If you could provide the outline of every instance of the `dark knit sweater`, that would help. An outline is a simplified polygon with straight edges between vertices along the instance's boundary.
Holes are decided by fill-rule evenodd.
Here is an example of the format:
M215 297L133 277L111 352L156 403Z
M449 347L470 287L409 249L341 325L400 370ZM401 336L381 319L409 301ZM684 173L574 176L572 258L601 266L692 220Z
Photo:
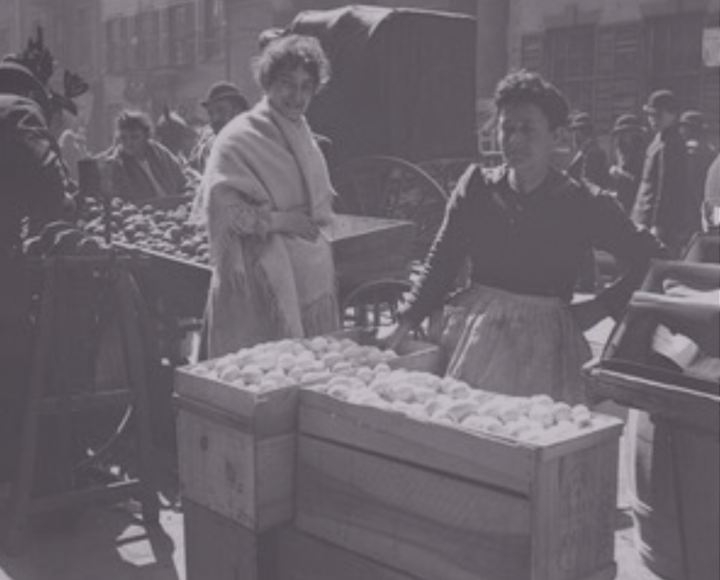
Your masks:
M614 317L620 315L632 293L644 276L650 259L659 253L660 247L652 235L635 227L612 196L604 193L592 193L585 187L565 174L552 170L538 190L521 195L510 188L507 169L483 170L473 166L462 178L448 203L445 219L426 261L425 268L401 314L403 320L418 323L447 300L449 294L457 289L456 279L466 259L470 258L472 282L520 294L553 297L570 302L584 256L593 248L612 253L626 268L624 277L597 297Z

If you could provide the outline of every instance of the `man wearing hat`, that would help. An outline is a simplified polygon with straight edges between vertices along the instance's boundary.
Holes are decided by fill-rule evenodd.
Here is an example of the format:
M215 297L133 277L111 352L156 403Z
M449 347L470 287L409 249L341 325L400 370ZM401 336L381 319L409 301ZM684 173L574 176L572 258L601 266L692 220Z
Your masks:
M626 114L617 118L611 131L615 163L610 169L610 188L615 192L616 198L629 216L635 203L640 182L645 158L646 145L645 129L640 119L636 115Z
M209 90L202 104L208 114L209 126L205 128L197 144L190 155L190 163L193 168L202 173L213 142L215 137L230 120L249 109L249 103L234 84L224 81L213 84Z
M573 117L569 128L573 136L573 141L576 153L567 170L568 175L579 181L583 181L604 190L608 184L608 166L607 157L597 140L593 124L588 113L579 113Z
M47 70L49 54L31 41L32 50L0 61L0 378L0 484L12 470L12 458L16 448L7 448L1 443L16 442L19 417L18 409L23 400L24 386L30 363L31 326L30 319L31 292L22 250L22 235L25 222L31 232L39 231L45 223L62 218L66 210L66 175L57 144L47 127L55 111L55 103L43 80L36 74L33 64L44 65L37 70Z
M688 158L685 144L679 129L679 106L674 93L668 90L659 90L651 94L644 108L651 128L656 134L648 148L637 198L631 217L637 224L649 228L666 245L671 257L679 257L695 230L699 212L696 199L688 190Z
M685 142L688 156L688 167L689 193L695 196L698 210L696 214L697 220L693 227L699 230L702 224L702 212L706 177L709 169L718 153L708 139L707 124L704 116L700 111L691 110L683 113L680 118L679 125L681 134Z

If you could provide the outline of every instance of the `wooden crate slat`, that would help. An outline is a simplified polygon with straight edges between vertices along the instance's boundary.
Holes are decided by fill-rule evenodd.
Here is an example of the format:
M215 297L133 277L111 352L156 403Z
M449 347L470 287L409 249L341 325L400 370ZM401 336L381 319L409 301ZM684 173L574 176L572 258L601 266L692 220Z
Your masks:
M402 415L368 407L343 403L325 395L308 390L301 392L300 419L299 429L301 433L344 443L410 461L416 460L423 466L496 485L505 486L519 493L528 493L536 460L536 450L523 445L476 435L446 426L412 420Z
M278 531L278 575L277 580L417 580L417 577L413 577L318 539L288 527Z
M296 526L302 530L389 566L393 566L425 580L476 580L480 578L491 580L517 580L529 577L530 557L530 507L528 501L519 497L360 452L301 436L299 442Z
M293 502L295 434L287 434L258 440L251 434L242 432L203 416L180 408L178 415L178 440L181 492L187 498L251 529L264 530L292 519Z

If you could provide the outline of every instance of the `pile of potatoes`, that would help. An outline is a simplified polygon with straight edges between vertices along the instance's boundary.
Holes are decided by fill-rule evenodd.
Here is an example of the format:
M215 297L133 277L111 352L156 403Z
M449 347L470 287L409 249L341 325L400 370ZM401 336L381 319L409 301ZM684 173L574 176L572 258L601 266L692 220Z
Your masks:
M530 443L545 444L572 438L581 431L601 425L605 417L594 414L584 405L571 406L562 402L555 402L550 396L515 397L474 389L465 383L449 377L442 378L426 373L399 369L377 374L369 381L363 381L359 377L345 376L333 376L327 383L313 388L341 400L393 412L398 412L415 419L448 425L474 432L479 432Z
M375 346L362 346L347 338L318 337L310 339L286 340L258 345L220 358L198 364L190 369L194 374L222 381L235 387L260 392L296 385L326 383L334 378L343 377L359 380L366 386L378 376L392 372L388 363L398 356L394 351L381 349Z

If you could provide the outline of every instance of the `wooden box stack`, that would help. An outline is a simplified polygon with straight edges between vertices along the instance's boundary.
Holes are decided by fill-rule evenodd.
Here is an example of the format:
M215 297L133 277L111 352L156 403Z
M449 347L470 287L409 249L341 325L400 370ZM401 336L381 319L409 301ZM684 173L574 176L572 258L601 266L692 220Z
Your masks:
M342 402L322 394L309 391L301 393L298 446L295 527L323 543L317 554L339 549L336 557L370 562L380 570L375 578L437 580L610 580L615 577L614 530L620 421L609 419L569 440L547 446L519 443L419 421L384 411ZM330 580L330 575L290 575L291 580ZM289 551L298 540L283 542Z
M258 394L236 388L222 382L193 374L192 369L177 369L176 374L176 398L180 488L183 502L188 580L231 580L238 578L257 580L272 578L274 561L274 529L292 520L293 512L294 470L298 388L285 388Z
M300 385L256 393L195 372L192 366L176 370L175 395L180 483L185 519L188 580L235 580L239 577L250 580L274 580L276 530L292 521L294 509L297 414ZM436 370L440 362L439 348L419 341L408 341L397 350L399 356L388 363L392 368L410 367L427 371ZM348 338L364 344L372 340L358 330L333 334L336 339Z

